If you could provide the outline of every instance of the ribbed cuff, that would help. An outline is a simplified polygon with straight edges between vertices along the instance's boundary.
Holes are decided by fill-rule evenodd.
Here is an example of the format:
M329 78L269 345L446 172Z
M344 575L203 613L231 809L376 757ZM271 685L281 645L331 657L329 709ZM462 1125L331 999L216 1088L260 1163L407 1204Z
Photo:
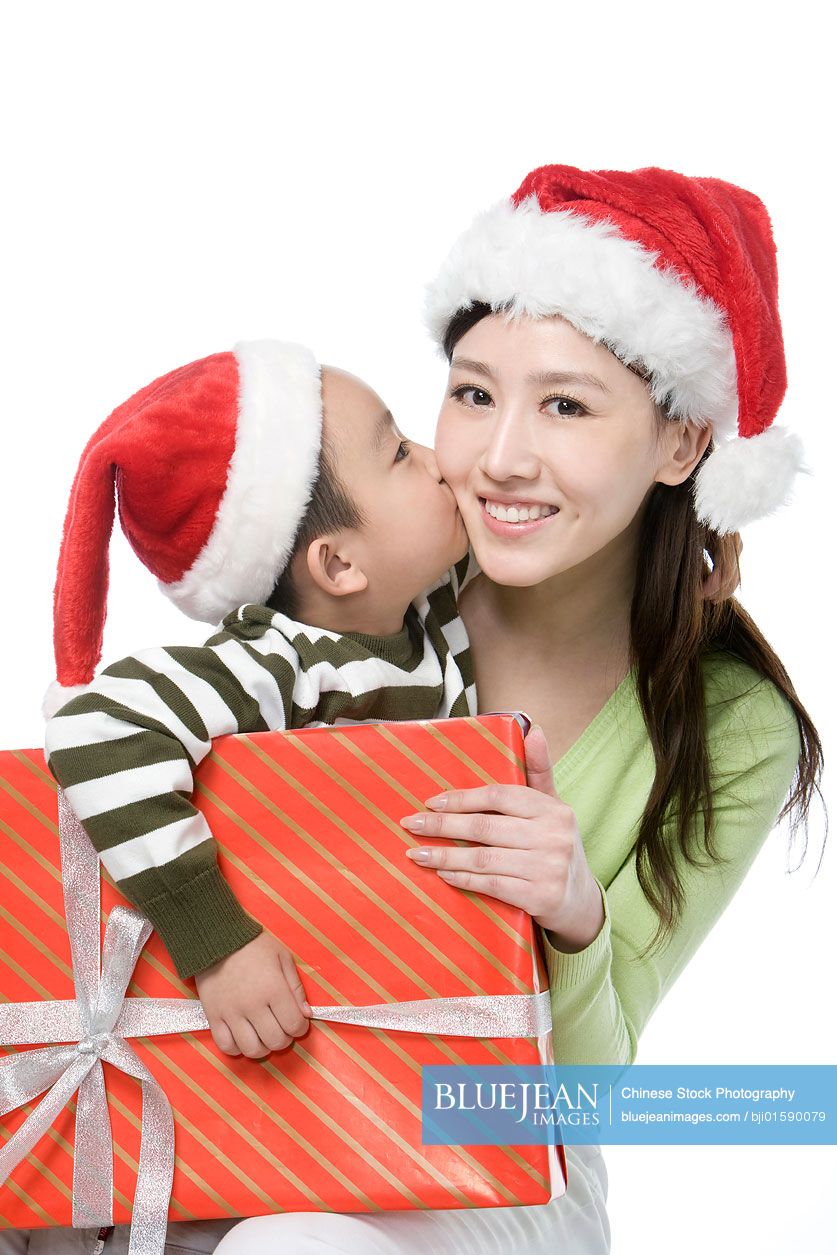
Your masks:
M245 911L231 890L219 867L215 866L198 875L178 889L155 897L138 905L160 935L173 960L179 977L185 979L207 968L251 941L263 931L263 926Z
M576 953L569 953L556 949L551 943L545 930L543 930L544 950L551 990L569 990L586 981L596 972L610 946L611 921L606 891L598 878L594 878L600 890L604 909L604 921L598 934L588 946Z

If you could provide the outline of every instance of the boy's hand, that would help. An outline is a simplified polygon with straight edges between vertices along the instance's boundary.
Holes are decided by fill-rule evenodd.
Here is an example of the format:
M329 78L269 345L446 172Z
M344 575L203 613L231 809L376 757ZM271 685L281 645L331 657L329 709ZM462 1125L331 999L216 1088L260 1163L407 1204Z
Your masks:
M195 976L197 988L216 1046L225 1053L257 1059L284 1048L307 1031L309 1021L304 1009L305 993L290 951L265 928L256 938Z

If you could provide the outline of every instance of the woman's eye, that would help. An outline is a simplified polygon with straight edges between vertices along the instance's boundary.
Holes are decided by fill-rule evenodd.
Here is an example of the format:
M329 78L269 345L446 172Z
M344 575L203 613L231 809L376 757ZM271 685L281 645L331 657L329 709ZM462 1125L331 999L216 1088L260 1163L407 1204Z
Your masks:
M409 455L411 448L411 442L402 439L399 444L395 461L398 462L405 460ZM399 456L403 449L405 452L404 457Z
M490 402L490 395L484 390L472 385L463 385L452 390L449 395L453 398L461 400L463 404L470 404L463 400L464 394L470 392L474 393L476 397L484 398L486 400L478 400L474 402L479 406L484 406L486 402Z
M573 408L574 413L559 412L558 417L575 417L577 414L585 412L584 407L578 402L568 397L554 397L546 399L549 404L567 405Z

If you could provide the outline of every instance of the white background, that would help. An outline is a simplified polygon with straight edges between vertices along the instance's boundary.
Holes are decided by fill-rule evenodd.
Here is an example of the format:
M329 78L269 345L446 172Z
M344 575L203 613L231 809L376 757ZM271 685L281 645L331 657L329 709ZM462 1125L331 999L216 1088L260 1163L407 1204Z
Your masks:
M376 387L408 434L431 444L446 372L419 320L424 286L472 215L514 190L531 168L551 161L598 169L656 166L724 178L755 191L769 206L778 246L781 302L790 384L778 421L800 432L813 476L801 477L793 505L744 531L742 600L784 662L827 747L834 744L835 698L829 616L834 570L834 185L829 176L829 57L813 5L619 5L318 3L300 6L251 2L29 3L3 10L0 75L3 142L2 251L3 439L0 746L41 745L40 695L53 675L51 601L60 533L72 478L85 440L120 401L167 369L248 338L273 336L307 342L322 361L349 368ZM641 1041L638 1062L834 1063L835 836L814 878L823 839L823 810L811 813L808 854L799 872L786 874L787 833L773 833L735 901L654 1016ZM836 1250L830 1215L837 1159L834 1148L605 1147L615 1253L693 1255L742 1249L768 1255ZM210 631L172 608L116 527L103 663L148 644L202 641Z

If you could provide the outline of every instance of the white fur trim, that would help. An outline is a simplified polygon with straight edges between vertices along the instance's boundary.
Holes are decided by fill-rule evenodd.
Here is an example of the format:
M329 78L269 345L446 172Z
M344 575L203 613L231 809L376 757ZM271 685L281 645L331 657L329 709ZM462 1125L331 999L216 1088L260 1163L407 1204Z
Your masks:
M440 347L453 314L475 302L487 302L493 309L508 308L508 316L561 314L581 332L612 350L627 365L641 364L651 375L651 393L657 402L668 401L672 418L690 418L722 435L736 434L738 413L737 374L732 337L724 311L671 268L661 271L652 264L659 255L624 237L613 222L591 220L569 210L542 211L534 193L517 205L506 199L478 215L454 245L435 281L426 288L425 322Z
M786 429L772 426L759 434L745 438L735 438L718 446L701 467L696 477L694 496L696 512L699 518L721 533L737 531L746 524L768 515L787 503L797 472L812 473L803 461L804 452L800 437Z
M300 344L265 340L239 343L234 348L240 375L239 411L235 445L226 486L210 536L192 566L177 583L157 582L164 593L191 618L215 624L232 610L245 603L260 603L269 595L288 558L316 478L322 431L321 369L310 350Z
M62 707L75 697L87 691L88 685L63 686L55 679L49 685L44 695L41 708L44 719L48 720Z

